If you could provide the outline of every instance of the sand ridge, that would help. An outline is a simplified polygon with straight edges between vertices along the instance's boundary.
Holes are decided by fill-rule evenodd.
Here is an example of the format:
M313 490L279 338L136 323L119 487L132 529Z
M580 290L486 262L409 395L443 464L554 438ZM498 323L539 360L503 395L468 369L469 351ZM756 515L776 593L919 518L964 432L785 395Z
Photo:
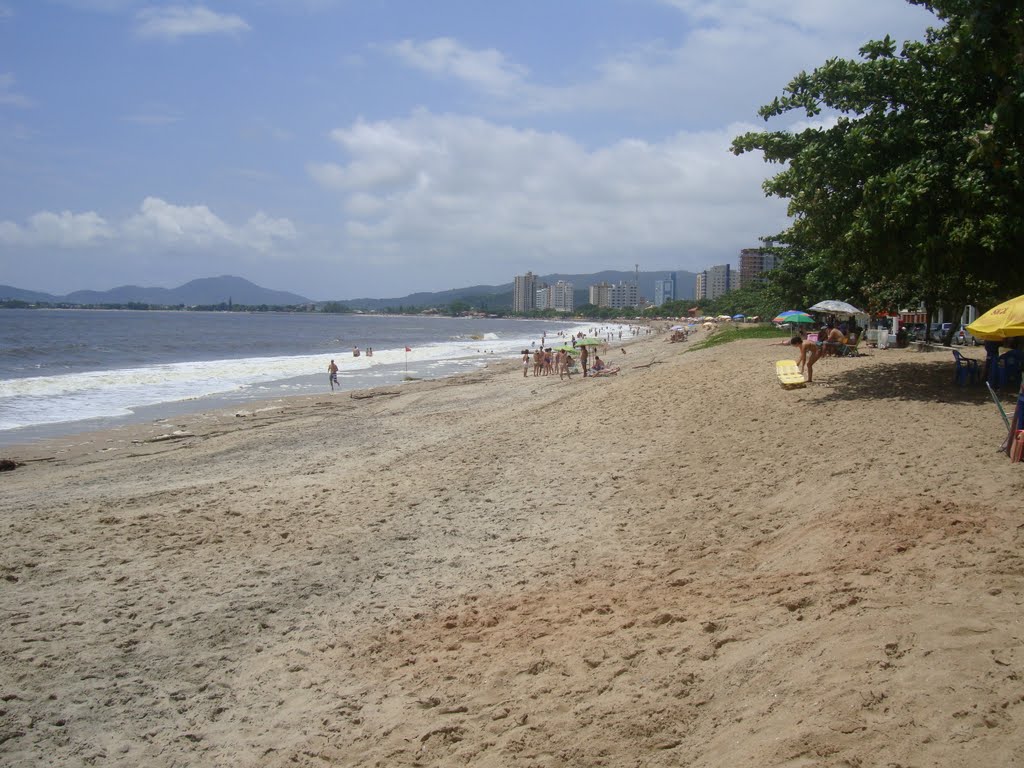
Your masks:
M774 360L792 355L787 347L750 340L694 352L659 337L629 346L620 375L589 381L523 377L515 360L465 377L367 393L306 398L247 411L186 417L136 430L26 448L17 458L27 464L1 478L3 503L0 758L9 765L493 765L730 766L1009 765L1023 762L1020 604L1024 573L1019 516L1024 474L997 452L1003 424L986 394L954 386L946 356L892 350L818 363L814 386L784 392L775 379Z

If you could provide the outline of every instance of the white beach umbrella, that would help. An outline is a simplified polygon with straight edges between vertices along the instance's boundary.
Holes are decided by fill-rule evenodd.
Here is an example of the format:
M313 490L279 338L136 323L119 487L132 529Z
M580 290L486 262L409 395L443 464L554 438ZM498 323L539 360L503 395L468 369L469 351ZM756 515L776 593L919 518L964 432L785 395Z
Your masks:
M839 315L845 315L864 314L861 310L846 302L837 300L824 300L810 307L808 311L829 313Z

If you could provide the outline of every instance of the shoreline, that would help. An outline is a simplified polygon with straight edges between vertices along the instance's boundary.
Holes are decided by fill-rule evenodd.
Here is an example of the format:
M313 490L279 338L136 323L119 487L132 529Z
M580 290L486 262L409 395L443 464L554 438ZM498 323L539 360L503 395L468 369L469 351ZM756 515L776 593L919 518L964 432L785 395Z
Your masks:
M142 391L135 394L136 401L146 403L128 407L123 404L104 404L109 413L74 420L48 421L0 430L0 452L48 439L79 435L150 422L175 420L211 411L245 410L260 402L282 400L295 396L313 396L321 393L327 373L308 374L308 366L300 373L264 380L257 378L244 385L237 383L245 380L236 373L221 391L179 397L169 394L170 399L148 403ZM347 364L349 356L347 352L334 353L340 364L338 390L348 391L384 386L401 386L410 378L419 379L449 378L486 367L515 352L467 348L464 354L414 357L413 371L410 375L408 353L405 359L376 360L378 365L368 367L357 359L352 370ZM210 359L190 364L186 361L171 365L207 365ZM425 345L429 350L444 342L436 341ZM158 370L159 366L143 367L139 371ZM324 353L323 358L325 371L330 354ZM582 325L559 323L579 330ZM378 357L385 356L388 350L378 349ZM480 338L478 346L485 347L487 342ZM308 355L298 355L309 364ZM251 362L251 358L244 358L239 362ZM61 416L73 415L62 411ZM453 319L441 317L442 321Z
M416 386L429 391L429 384L440 386L463 379L474 380L511 371L522 371L519 358L502 357L473 369L430 378L413 378L390 384L325 391L313 394L289 395L248 400L232 405L223 404L226 398L211 396L209 407L190 408L195 401L148 406L138 409L138 413L150 413L149 417L134 418L124 423L97 427L89 426L69 433L46 435L33 439L0 443L0 457L18 461L40 461L59 456L75 458L84 453L120 450L132 446L181 440L223 430L237 419L283 417L330 404L330 399L345 397L357 400L387 395L394 390ZM616 349L660 338L660 333L652 331L651 335L614 341Z
M1019 508L1024 476L998 452L1003 424L987 396L949 382L951 360L899 350L821 361L814 386L786 392L775 379L774 362L792 351L763 341L741 341L694 351L656 335L631 344L618 377L523 380L517 360L454 379L415 383L394 396L316 397L276 410L185 424L193 436L104 451L98 443L6 473L0 629L3 757L10 764L321 766L325 765L740 765L1011 764L1024 754L1019 726L1020 608L1024 595Z

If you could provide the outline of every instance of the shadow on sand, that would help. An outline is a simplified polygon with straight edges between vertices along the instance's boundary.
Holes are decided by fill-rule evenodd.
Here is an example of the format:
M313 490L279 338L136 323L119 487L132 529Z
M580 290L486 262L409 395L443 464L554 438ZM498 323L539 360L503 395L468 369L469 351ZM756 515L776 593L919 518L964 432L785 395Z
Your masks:
M860 367L842 370L843 360L835 361L829 366L815 369L815 379L832 390L827 396L815 402L820 405L833 405L837 402L886 398L922 402L978 404L991 401L985 383L960 385L954 379L954 361L950 354L947 360L945 356L930 356L920 361L906 361L894 366L878 367ZM1016 403L1016 393L998 392L999 397L1006 407Z

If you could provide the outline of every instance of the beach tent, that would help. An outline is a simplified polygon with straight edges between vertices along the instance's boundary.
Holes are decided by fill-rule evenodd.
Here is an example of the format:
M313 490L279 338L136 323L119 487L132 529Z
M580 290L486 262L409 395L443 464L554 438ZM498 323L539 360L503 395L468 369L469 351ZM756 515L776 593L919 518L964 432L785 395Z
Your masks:
M980 316L972 323L967 326L966 330L977 338L992 341L1000 341L1014 337L1024 336L1024 294L996 306Z
M745 319L745 315L741 314L737 314L732 316L733 321L734 320L741 320Z

